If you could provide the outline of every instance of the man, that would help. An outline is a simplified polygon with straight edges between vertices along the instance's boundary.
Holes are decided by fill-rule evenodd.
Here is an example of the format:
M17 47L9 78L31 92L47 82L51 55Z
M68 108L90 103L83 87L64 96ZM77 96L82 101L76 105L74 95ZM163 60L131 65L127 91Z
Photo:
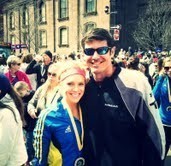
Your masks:
M165 151L165 141L164 132L153 95L152 94L150 86L147 80L143 74L136 71L132 71L127 69L121 68L116 64L112 65L111 57L115 53L113 39L107 30L101 28L97 28L86 34L82 41L82 45L84 52L84 58L91 71L92 75L88 84L87 83L86 91L81 104L83 110L84 126L85 133L84 142L84 148L86 163L89 166L161 166Z
M37 74L37 88L41 86L47 79L47 72L50 65L51 63L52 65L52 53L48 50L47 50L42 54L43 62L44 63L40 62L40 58L37 58L37 55L34 59L34 60L31 61L31 62L26 69L26 74Z

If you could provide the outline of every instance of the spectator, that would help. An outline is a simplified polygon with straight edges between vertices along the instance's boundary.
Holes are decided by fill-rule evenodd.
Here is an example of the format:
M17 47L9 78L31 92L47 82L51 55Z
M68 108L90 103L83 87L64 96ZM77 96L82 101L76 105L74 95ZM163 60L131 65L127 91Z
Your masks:
M5 54L0 54L0 74L4 74L5 73L6 63L6 59L4 55Z
M14 85L15 85L15 83L19 81L23 81L27 83L30 89L32 89L29 78L27 76L24 72L20 71L21 60L16 56L14 55L10 55L12 56L9 56L7 60L7 64L9 68L7 72L5 74L10 81L11 84Z
M20 69L21 71L26 72L26 69L30 63L33 59L33 55L31 54L26 54L28 55L24 55L22 58L22 61ZM37 84L36 78L36 74L27 74L27 75L29 79L33 90L36 90Z
M139 64L139 69L143 74L144 72L145 77L146 76L151 87L152 89L153 87L153 80L149 73L149 64L147 63L142 62L140 63Z
M20 166L26 163L27 159L27 155L26 148L24 142L23 130L22 129L24 122L23 111L23 107L22 102L18 95L15 92L9 81L5 76L0 74L0 165L3 166Z
M26 134L28 135L31 148L33 148L33 131L35 127L37 119L42 110L46 109L47 108L52 104L56 103L58 96L58 71L60 67L60 64L54 64L56 63L52 64L51 64L48 69L48 78L44 84L37 89L33 97L29 102L28 107L28 113L30 117L32 120L29 128L29 132ZM61 159L59 153L58 154L54 148L53 150L53 144L51 149L52 149L49 154L51 157L50 160L47 162L51 165L59 165L57 164L61 162ZM34 160L30 162L34 164ZM51 158L52 158L56 159L52 161L53 160ZM55 152L53 156L53 151Z
M26 121L26 126L24 127L25 133L26 144L28 157L28 162L29 162L33 159L34 155L34 151L32 143L32 138L30 138L30 132L34 131L32 130L32 126L35 122L34 121L30 116L27 111L28 102L30 101L33 96L35 92L36 91L31 90L30 92L28 85L28 84L22 81L20 81L18 82L14 85L14 89L21 98L23 102L24 106L24 117Z
M160 74L155 86L154 87L153 92L155 97L158 102L159 100L160 105L159 110L162 121L164 127L166 140L166 149L165 158L167 155L168 151L171 144L171 95L170 91L171 87L171 57L169 57L164 60L164 63L162 71Z
M47 72L50 65L51 63L52 65L52 53L48 50L46 51L42 54L43 62L40 62L40 58L37 58L38 56L35 57L27 67L26 70L26 74L36 74L37 76L37 88L41 86L43 84L44 84L47 79Z

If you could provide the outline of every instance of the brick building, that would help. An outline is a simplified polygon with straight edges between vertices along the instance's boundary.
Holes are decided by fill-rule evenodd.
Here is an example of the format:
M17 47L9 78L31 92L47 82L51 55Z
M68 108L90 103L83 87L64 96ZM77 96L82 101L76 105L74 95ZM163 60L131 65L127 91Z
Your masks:
M78 53L81 51L80 42L82 36L85 32L94 27L101 27L109 29L109 15L105 14L104 10L104 6L109 5L109 1L103 0L98 1L96 0L75 0L71 1L67 0L29 0L31 1L23 0L11 0L9 1L4 1L3 4L4 38L4 42L11 42L13 45L18 44L27 44L29 52L38 52L40 53L47 49L51 50L54 53L62 55L67 55L73 52Z
M117 25L121 25L120 36L119 40L115 43L118 49L122 48L127 49L129 46L136 47L136 42L135 44L132 37L132 33L136 26L137 20L138 22L139 13L142 13L145 9L146 4L146 0L101 0L33 0L1 0L0 5L3 6L3 11L4 38L4 42L10 42L13 44L27 44L29 52L36 52L40 53L47 49L51 50L54 54L67 55L73 52L77 53L81 52L80 40L85 32L94 27L102 27L108 29L113 35L114 31L113 27ZM109 6L109 10L108 14L104 12L105 6Z

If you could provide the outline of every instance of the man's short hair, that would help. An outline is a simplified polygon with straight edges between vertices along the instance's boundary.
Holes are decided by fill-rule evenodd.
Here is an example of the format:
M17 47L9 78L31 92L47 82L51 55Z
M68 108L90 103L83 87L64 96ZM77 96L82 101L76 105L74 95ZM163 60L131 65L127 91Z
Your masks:
M83 48L85 47L85 43L95 40L99 40L101 41L106 40L109 47L113 47L114 45L114 40L112 36L111 35L108 30L101 28L96 28L92 29L93 30L87 32L84 36L81 41L82 48Z

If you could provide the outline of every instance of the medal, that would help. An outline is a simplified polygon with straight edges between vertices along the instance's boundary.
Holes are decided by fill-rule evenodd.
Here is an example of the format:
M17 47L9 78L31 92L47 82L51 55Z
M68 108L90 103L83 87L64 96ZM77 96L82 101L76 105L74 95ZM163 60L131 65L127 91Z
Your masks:
M83 125L82 114L80 106L79 107L80 120L82 133L81 137L81 141L80 139L76 125L74 118L72 114L71 110L65 100L62 100L63 105L67 110L71 121L71 125L72 124L76 139L76 140L78 147L79 151L81 151L83 147L83 140L84 134ZM80 157L80 158L77 159L84 159Z
M40 82L43 83L45 82L45 79L43 78L41 78Z
M168 106L166 109L166 111L171 111L171 106Z
M74 166L84 166L85 164L85 159L82 157L80 157L76 159L74 163Z

